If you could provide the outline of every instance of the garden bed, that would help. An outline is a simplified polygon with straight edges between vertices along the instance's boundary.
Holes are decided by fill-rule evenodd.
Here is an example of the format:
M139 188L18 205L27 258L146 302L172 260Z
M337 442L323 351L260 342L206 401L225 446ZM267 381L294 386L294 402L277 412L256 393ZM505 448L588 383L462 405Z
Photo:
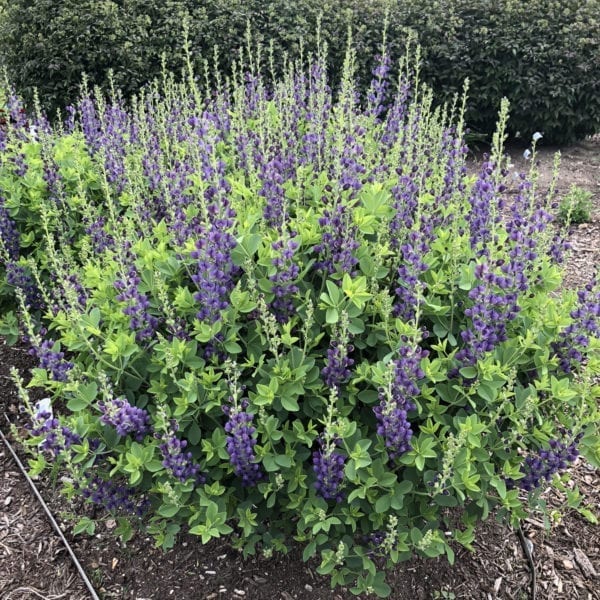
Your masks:
M137 533L127 545L119 544L110 533L116 523L110 519L102 521L93 537L70 535L69 513L79 510L80 506L68 506L55 490L53 480L46 478L36 482L57 519L62 522L67 537L101 598L163 599L168 598L213 600L218 598L273 599L343 599L356 597L343 589L331 592L328 579L316 575L316 564L303 564L300 550L285 557L244 559L224 541L214 540L204 547L197 538L182 536L174 549L165 553L155 548L152 540ZM0 449L0 597L4 600L38 598L75 600L89 596L66 551L48 523L41 508L3 444ZM519 599L529 597L530 570L516 533L491 520L479 527L474 554L458 548L455 567L450 567L444 559L416 560L400 565L389 578L393 599L436 598L502 598ZM567 511L563 519L554 524L548 534L535 514L523 524L524 533L532 542L537 578L537 598L597 600L600 595L600 530L575 511ZM566 282L571 287L588 281L600 260L600 141L596 138L563 150L559 194L564 195L573 184L593 192L592 222L575 226L570 237L573 250L568 262ZM0 342L0 410L17 426L21 425L17 399L9 375L10 365L26 371L32 362L25 349ZM578 484L591 510L600 513L600 473L580 459L573 470L573 482ZM537 156L541 164L541 186L550 180L553 149L541 149ZM520 149L512 151L515 168L521 171L526 166ZM566 499L554 491L547 501L551 507L562 507ZM8 432L6 420L2 416L1 429Z

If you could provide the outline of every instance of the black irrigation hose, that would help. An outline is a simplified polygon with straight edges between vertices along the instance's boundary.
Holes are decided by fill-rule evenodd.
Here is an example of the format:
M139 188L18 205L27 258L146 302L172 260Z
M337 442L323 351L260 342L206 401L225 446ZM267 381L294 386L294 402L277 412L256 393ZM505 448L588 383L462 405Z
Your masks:
M530 600L536 600L536 570L535 565L530 547L528 541L531 543L525 536L523 531L521 525L519 525L517 532L522 548L527 560L531 573L531 587Z
M11 454L15 462L28 483L35 496L43 508L52 526L60 538L68 552L78 572L85 584L93 600L100 600L98 595L71 547L64 535L34 483L31 479L19 458L0 428L0 436ZM5 414L6 420L10 423Z

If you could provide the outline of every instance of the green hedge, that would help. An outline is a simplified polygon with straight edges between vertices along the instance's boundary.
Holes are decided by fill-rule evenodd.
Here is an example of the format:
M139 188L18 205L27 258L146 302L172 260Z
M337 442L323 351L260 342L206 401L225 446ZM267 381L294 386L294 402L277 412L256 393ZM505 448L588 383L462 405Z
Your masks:
M492 132L500 100L505 95L512 103L509 133L520 131L525 138L537 130L545 132L545 141L564 143L600 131L600 0L535 0L525 3L514 0L376 0L366 3L361 0L174 0L111 0L16 0L8 6L0 27L0 60L6 64L12 81L29 102L37 85L45 108L52 110L76 98L82 71L86 72L93 84L106 85L108 68L115 70L115 82L128 96L161 72L161 54L165 51L169 70L181 69L182 23L186 14L190 15L190 40L196 57L212 57L215 44L221 48L221 67L227 70L245 44L246 23L251 22L256 38L266 46L272 41L275 67L281 67L284 55L298 57L302 41L305 54L316 50L318 15L323 11L321 39L329 45L331 75L341 72L348 26L351 21L362 85L368 81L373 53L379 52L386 11L389 15L388 42L391 55L398 56L404 49L408 30L414 30L423 49L423 78L433 86L440 100L449 100L468 77L471 81L467 121L474 130Z

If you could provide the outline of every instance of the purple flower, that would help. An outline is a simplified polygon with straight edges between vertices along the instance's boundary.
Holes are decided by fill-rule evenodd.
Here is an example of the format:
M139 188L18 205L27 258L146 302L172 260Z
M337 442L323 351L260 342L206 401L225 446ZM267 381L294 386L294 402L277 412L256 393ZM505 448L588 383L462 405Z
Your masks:
M231 251L236 247L236 240L229 231L233 224L233 218L235 214L232 209L227 209L224 218L214 218L212 223L200 234L196 243L196 249L191 253L191 257L197 260L196 271L191 277L199 291L193 297L200 304L200 308L196 316L199 320L214 323L221 319L221 312L229 306L229 295L235 286L235 277L238 271L231 258Z
M79 444L83 441L81 437L66 426L61 425L59 419L52 416L51 411L42 409L33 416L33 422L28 428L31 435L44 437L39 446L41 450L49 453L55 458L73 445Z
M0 251L0 264L3 264L5 255L11 261L17 261L19 257L20 247L20 235L16 223L10 216L8 210L5 205L5 199L0 195Z
M385 103L387 92L389 85L389 81L388 77L390 72L391 60L387 54L375 57L376 65L372 72L373 76L370 87L367 93L368 108L367 113L377 117L385 110Z
M327 353L326 363L321 373L325 383L329 388L339 388L340 385L348 381L352 374L351 368L354 364L354 360L349 355L353 352L354 348L349 342L349 335L347 329L347 317L342 319L341 325L339 329L334 331Z
M53 340L45 340L37 347L32 347L29 353L38 359L39 367L47 370L51 378L56 381L65 382L68 380L68 373L75 365L71 362L64 360L64 353L61 351L53 351L55 343Z
M578 291L578 306L569 314L574 321L562 330L557 341L552 343L552 350L559 359L559 366L563 372L569 374L580 369L584 358L584 351L589 345L591 337L600 337L600 287L595 278L582 289Z
M343 500L343 495L341 489L344 479L344 468L346 460L345 456L334 450L339 440L333 440L328 445L319 440L321 449L313 453L313 470L316 475L316 480L314 484L317 494L326 500L334 500L339 503Z
M314 268L327 274L344 273L352 274L359 260L352 254L360 245L356 238L358 229L352 223L351 213L346 206L338 203L331 209L326 209L319 220L319 224L323 230L321 243L314 246L313 251L319 255L319 259L314 263Z
M399 248L401 263L397 270L399 286L395 289L396 299L393 312L394 316L398 316L407 321L415 319L421 285L419 276L429 268L423 258L429 249L427 228L425 226L419 231L410 231L407 236L407 242Z
M163 443L159 446L163 459L162 465L177 479L182 482L186 482L188 479L193 478L196 484L204 483L205 479L200 473L200 466L194 462L191 451L185 451L187 444L187 440L181 440L177 438L173 430L164 439Z
M400 357L391 363L389 384L379 389L379 404L373 408L378 423L377 432L384 440L387 452L391 460L395 460L411 448L410 442L413 432L407 415L409 411L417 409L413 400L419 393L418 380L425 376L420 367L420 360L429 354L418 347L413 349L408 346L402 346L399 350Z
M510 488L514 488L516 484L522 489L526 491L531 491L539 487L545 481L550 481L554 474L564 471L576 460L579 454L577 446L583 434L580 434L570 441L566 440L567 432L561 430L564 440L552 439L548 442L549 448L527 456L521 468L524 477L516 481L510 479L506 481Z
M494 180L495 166L491 161L487 161L482 164L480 174L471 191L469 198L471 207L466 217L470 230L470 238L471 248L477 251L477 256L489 255L489 243L497 243L497 236L493 239L493 232L495 225L501 221L497 209L501 208L502 204L498 197L496 186Z
M90 479L83 485L77 484L75 487L81 491L81 495L87 500L92 503L100 506L111 512L121 512L141 517L147 512L150 507L150 503L147 498L139 497L136 492L135 488L120 485L112 481L106 481L97 476Z
M91 245L93 250L96 255L100 255L107 250L114 250L115 246L115 242L114 238L106 229L106 218L103 216L98 216L95 220L85 219L86 224L85 233L90 236Z
M27 269L15 262L9 260L5 265L6 271L6 280L8 284L18 289L22 292L26 306L31 310L44 310L45 304L42 295L33 278Z
M150 416L146 410L133 406L124 398L112 398L108 400L98 402L98 407L102 413L101 420L102 424L113 426L121 437L130 433L134 435L135 439L140 442L145 438L143 437L151 431L150 422Z
M136 332L136 341L140 342L151 339L155 332L159 324L159 319L150 313L150 302L147 294L140 292L138 288L141 281L136 268L134 264L131 264L127 272L123 278L115 281L114 286L119 293L116 298L118 301L126 303L123 313L130 317L130 329ZM134 257L130 257L132 261Z
M262 185L259 191L259 195L265 198L265 207L263 213L264 218L267 224L271 227L281 230L287 217L285 214L285 196L284 183L294 175L294 161L288 157L284 158L280 148L272 150L273 158L266 162L261 161L259 175Z
M272 263L276 270L269 278L273 283L272 291L275 297L270 303L270 307L279 323L284 323L288 320L290 315L294 313L295 309L292 299L293 294L297 293L299 289L295 282L299 275L299 266L293 262L294 253L300 245L295 240L296 232L290 232L290 239L286 242L282 239L272 244L272 248L277 254Z
M253 419L253 414L244 411L249 403L244 399L239 407L233 403L233 398L229 398L232 405L223 407L223 411L228 417L228 421L225 426L225 430L228 434L226 438L226 448L233 468L236 475L241 478L242 486L251 487L257 484L264 476L260 466L256 461L254 450L256 443L256 428L252 425Z

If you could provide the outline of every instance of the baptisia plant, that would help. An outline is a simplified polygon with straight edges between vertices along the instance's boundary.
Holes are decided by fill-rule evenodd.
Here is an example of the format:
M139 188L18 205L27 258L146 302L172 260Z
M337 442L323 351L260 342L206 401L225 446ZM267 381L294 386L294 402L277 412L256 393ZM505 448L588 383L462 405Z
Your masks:
M434 109L431 95L405 61L396 87L386 79L390 61L384 51L376 66L374 83L364 103L354 91L354 52L349 50L340 89L330 89L322 55L307 66L288 63L285 77L266 87L256 60L226 83L208 68L205 88L193 76L178 84L169 75L126 107L119 97L84 96L64 124L52 127L40 116L35 139L18 119L1 133L0 207L3 328L17 335L17 321L39 361L31 384L44 387L56 407L51 420L35 414L29 442L35 471L56 460L70 472L64 489L119 515L119 533L131 536L130 526L143 527L167 548L181 529L208 540L224 535L246 555L303 546L305 559L320 556L319 572L359 593L389 594L383 569L414 555L454 557L456 546L471 548L476 523L494 512L514 525L532 509L544 487L560 480L580 454L598 466L598 397L600 289L597 279L577 293L562 286L565 247L554 222L555 193L538 186L534 167L516 181L508 176L501 146L508 108L503 105L492 152L474 175L468 175L461 106Z

